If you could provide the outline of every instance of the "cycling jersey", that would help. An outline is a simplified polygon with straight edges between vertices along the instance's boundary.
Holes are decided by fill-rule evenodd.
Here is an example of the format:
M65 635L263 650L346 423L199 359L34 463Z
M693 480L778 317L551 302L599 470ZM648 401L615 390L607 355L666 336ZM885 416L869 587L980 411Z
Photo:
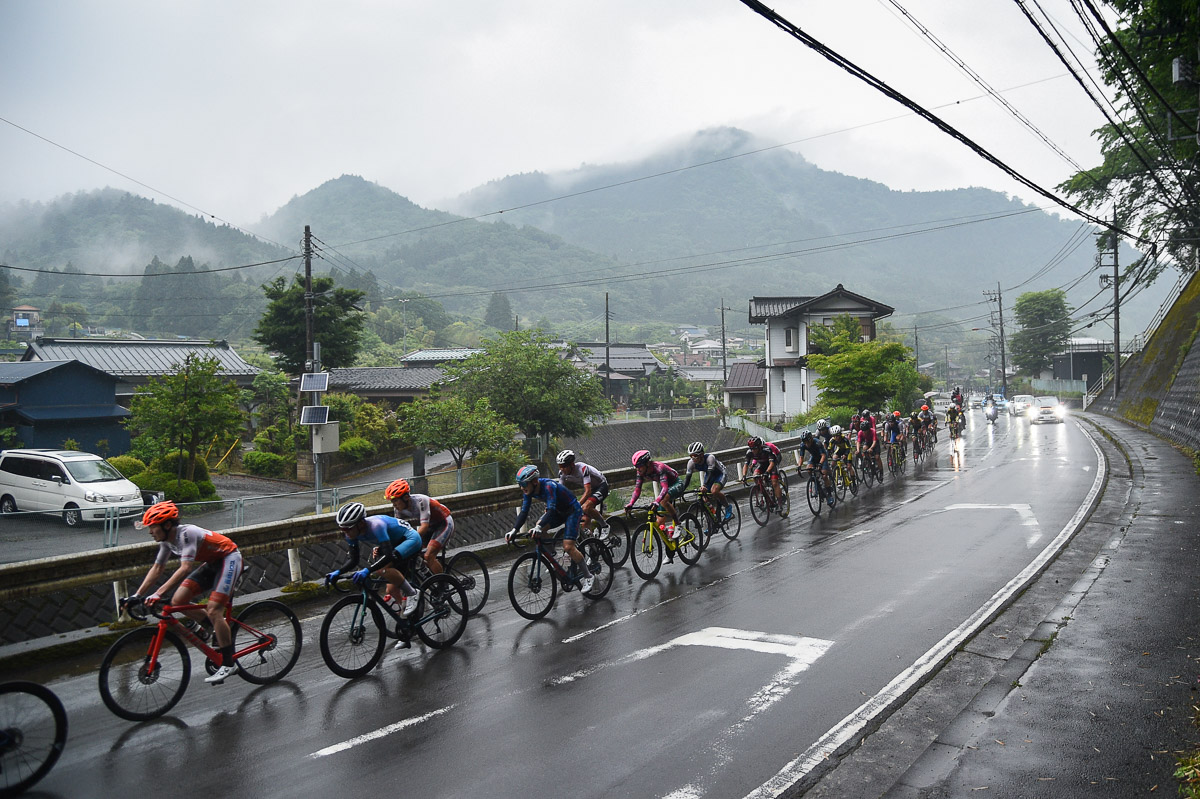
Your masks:
M654 500L655 504L661 504L674 488L677 495L682 493L675 485L683 486L679 480L678 473L670 466L662 462L652 462L646 467L644 476L640 471L636 477L632 496L626 506L632 506L640 496L642 485L645 480L659 483L659 491Z
M765 470L772 463L779 464L783 455L777 446L770 442L764 442L763 447L757 451L751 448L747 450L745 458L745 465L748 471L751 466L757 466L757 471Z
M567 487L557 481L546 478L539 478L537 488L531 493L524 493L521 508L514 526L518 529L525 524L528 517L532 500L536 498L544 502L546 506L545 512L536 524L545 529L565 523L564 539L574 540L578 537L580 520L582 516L582 508L575 496Z
M874 424L868 424L859 429L857 440L860 446L869 448L875 444L877 439Z
M601 471L582 462L575 461L573 471L569 474L560 468L559 473L559 482L569 488L576 490L583 489L585 498L593 494L600 495L603 488L603 494L607 495L608 484L605 476Z
M398 518L416 521L418 526L428 524L431 532L439 531L447 525L452 519L449 509L437 500L424 494L408 493L407 502L397 513Z
M930 411L921 411L920 417L924 425L931 427L936 426L936 416Z
M832 436L831 431L827 428L825 428L817 431L817 436L821 439L823 444L827 446Z
M348 559L338 570L342 572L356 568L359 562L359 543L366 543L379 550L376 560L367 566L373 572L391 561L400 563L421 551L422 545L421 537L416 530L401 520L391 516L373 515L364 518L365 532L357 538L346 535L345 540L348 547Z
M828 453L835 458L840 458L848 456L851 451L851 444L844 435L838 435L831 438L827 446Z
M920 431L924 425L923 421L917 413L909 417L909 424L910 430L914 433L920 432Z
M948 424L958 423L962 421L963 416L962 412L952 408L946 411L946 420Z
M694 459L689 458L683 486L685 491L690 482L693 474L698 471L704 475L703 484L706 489L710 489L715 484L726 484L726 467L714 454L708 453L701 459L699 466Z
M829 465L827 461L828 452L825 446L818 437L814 437L801 444L800 452L802 457L807 456L809 464L820 467L824 471L829 470ZM826 462L822 463L823 458Z
M165 565L172 555L178 556L182 562L192 562L213 563L221 561L230 553L237 551L237 546L232 540L221 534L209 531L192 524L179 524L159 545L159 549L155 562L158 566Z
M903 433L901 420L894 417L884 423L884 433L889 443L895 443L899 437Z

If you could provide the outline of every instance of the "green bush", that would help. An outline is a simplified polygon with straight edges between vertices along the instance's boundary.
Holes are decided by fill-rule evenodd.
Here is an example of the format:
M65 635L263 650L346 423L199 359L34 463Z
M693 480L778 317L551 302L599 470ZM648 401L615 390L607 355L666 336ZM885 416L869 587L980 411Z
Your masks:
M255 475L271 477L283 477L287 474L290 462L282 456L273 453L252 451L243 454L243 464L247 471Z
M131 455L119 455L108 458L107 461L127 478L131 478L146 471L147 467L143 461Z
M339 448L339 452L350 460L357 462L371 455L375 452L375 447L371 442L364 438L353 436L341 442Z
M140 473L128 476L130 480L142 490L155 492L164 491L166 482L174 477L161 472L148 469Z
M152 469L173 475L187 475L187 454L178 450L174 450L150 463ZM205 481L211 479L207 464L202 457L197 457L193 479L197 481Z
M200 498L200 491L195 482L184 479L182 481L171 476L166 482L163 488L166 500L177 502L197 502Z
M200 494L200 499L204 500L217 499L219 498L216 491L215 485L210 481L204 480L206 481L197 481L196 484Z

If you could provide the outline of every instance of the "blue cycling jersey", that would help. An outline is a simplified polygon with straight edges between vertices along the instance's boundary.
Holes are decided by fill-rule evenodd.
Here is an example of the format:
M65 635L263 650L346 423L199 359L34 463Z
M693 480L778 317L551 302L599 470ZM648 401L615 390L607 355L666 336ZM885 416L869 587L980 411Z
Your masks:
M558 521L572 516L577 512L582 514L582 508L574 494L564 485L554 480L539 478L537 488L531 493L524 494L521 508L514 526L519 529L526 521L533 498L541 500L546 503L546 511L538 523L544 527L551 526Z

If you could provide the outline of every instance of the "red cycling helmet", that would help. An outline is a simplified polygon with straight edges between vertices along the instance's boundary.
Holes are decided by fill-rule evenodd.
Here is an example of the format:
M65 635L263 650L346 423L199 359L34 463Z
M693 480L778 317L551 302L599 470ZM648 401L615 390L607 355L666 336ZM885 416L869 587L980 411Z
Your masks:
M651 453L647 450L639 450L632 455L632 462L633 466L638 467L648 464L651 460Z
M384 493L385 499L390 500L400 498L408 494L411 490L408 481L403 479L398 479L387 486Z
M173 502L167 501L154 504L145 511L142 518L140 526L144 528L152 525L159 524L170 519L178 519L180 514L177 506Z

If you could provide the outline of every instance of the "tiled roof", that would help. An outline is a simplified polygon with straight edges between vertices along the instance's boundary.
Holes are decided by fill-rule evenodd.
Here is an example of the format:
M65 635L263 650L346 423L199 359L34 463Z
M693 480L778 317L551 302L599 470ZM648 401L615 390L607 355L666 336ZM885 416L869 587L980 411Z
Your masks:
M803 304L815 298L811 296L793 296L791 297L752 297L749 301L749 322L754 323L760 323L770 317L782 316Z
M16 384L35 376L57 369L70 361L31 361L29 362L0 362L0 385L9 386Z
M873 318L885 317L893 313L894 308L847 290L842 284L838 284L835 289L819 296L765 297L752 297L749 302L749 323L763 323L769 318L790 315L804 311L821 309L823 305L838 299L849 300L866 306L871 310Z
M444 378L445 373L443 369L436 367L358 367L356 368L338 368L330 369L330 389L352 391L399 391L426 390Z
M739 362L731 365L725 387L726 391L760 392L765 390L765 370L756 363L748 362Z
M194 340L124 340L102 339L62 339L40 337L31 342L21 361L43 361L76 360L114 376L161 376L175 373L188 355L215 359L219 362L218 374L227 377L251 377L259 373L259 369L247 363L224 341L214 342Z
M444 349L433 349L419 350L408 354L401 359L404 364L435 363L463 360L472 355L485 352L481 349L471 348L448 348Z

